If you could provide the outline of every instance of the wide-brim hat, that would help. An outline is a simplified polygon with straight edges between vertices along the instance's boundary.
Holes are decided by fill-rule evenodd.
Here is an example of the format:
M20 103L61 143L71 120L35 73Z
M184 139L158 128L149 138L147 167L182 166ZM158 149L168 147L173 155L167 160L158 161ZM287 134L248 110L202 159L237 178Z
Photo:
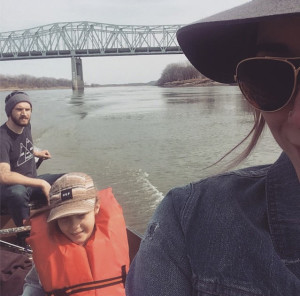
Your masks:
M177 39L185 55L198 71L210 79L223 83L233 83L236 66L240 60L250 57L255 56L255 49L257 34L257 27L260 22L278 18L284 16L300 15L300 0L254 0L247 3L225 11L180 28L177 33Z

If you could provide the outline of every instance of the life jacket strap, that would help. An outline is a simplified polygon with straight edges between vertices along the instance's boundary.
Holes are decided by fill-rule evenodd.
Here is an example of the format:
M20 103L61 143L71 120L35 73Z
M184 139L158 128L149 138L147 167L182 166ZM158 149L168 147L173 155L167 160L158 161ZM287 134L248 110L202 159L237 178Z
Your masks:
M68 296L73 294L91 290L94 290L104 288L115 285L123 283L124 288L125 287L126 275L127 277L126 269L126 265L121 266L121 275L116 277L102 280L94 281L86 283L83 283L71 286L60 289L53 290L49 292L46 292L47 296Z

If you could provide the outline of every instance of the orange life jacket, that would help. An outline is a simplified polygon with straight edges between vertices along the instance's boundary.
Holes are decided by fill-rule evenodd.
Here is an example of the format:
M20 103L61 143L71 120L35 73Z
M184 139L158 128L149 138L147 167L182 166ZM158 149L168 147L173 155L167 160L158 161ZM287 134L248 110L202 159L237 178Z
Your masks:
M83 247L72 242L58 230L57 223L46 223L48 213L43 213L32 217L31 222L31 232L30 236L27 240L33 251L33 258L41 282L44 289L48 295L104 296L113 295L125 295L125 288L124 288L126 276L129 266L129 254L126 227L121 206L118 203L114 197L111 188L107 188L98 192L100 200L100 210L96 217L96 225L94 234Z

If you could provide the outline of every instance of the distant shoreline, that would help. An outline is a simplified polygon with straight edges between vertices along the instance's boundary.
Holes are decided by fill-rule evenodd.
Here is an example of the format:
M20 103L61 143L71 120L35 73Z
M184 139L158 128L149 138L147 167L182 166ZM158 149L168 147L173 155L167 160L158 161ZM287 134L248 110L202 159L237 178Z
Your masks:
M193 79L177 81L169 82L165 83L162 85L157 85L157 81L153 81L146 83L138 83L116 84L107 84L99 85L101 84L86 85L85 88L90 88L109 87L132 86L146 86L169 87L193 87L214 86L227 85L229 84L224 84L213 81L207 78L202 78L200 79ZM34 87L36 88L28 87L19 87L15 86L9 87L1 87L0 85L0 90L2 91L25 90L29 90L62 89L69 89L70 87L57 86L56 88L55 86L49 87Z
M197 78L195 79L191 79L178 81L168 82L163 84L162 87L192 87L196 86L200 87L205 86L213 86L226 85L228 84L224 84L217 82L216 82L207 78L201 78L197 79Z
M0 91L5 91L24 90L37 90L56 89L72 89L72 86L60 86L42 87L36 87L21 85L23 86L16 86L16 85L9 87L1 87L1 84L0 86ZM152 81L154 82L142 83L138 83L118 84L105 84L101 85L99 84L85 85L84 88L91 88L106 87L110 87L129 86L156 86L156 81Z
M43 87L39 88L38 87L34 88L30 87L16 87L18 86L10 87L3 87L3 89L0 85L0 91L7 91L24 90L35 90L52 89L67 89L70 87L63 87L59 86L55 87L46 87L48 88Z
M30 87L25 87L27 86L19 87L16 86L12 87L1 87L0 85L0 91L5 91L24 90L41 90L60 89L72 89L72 87L63 87L59 86L55 87L56 86L50 87L34 87L36 88ZM144 83L133 83L131 84L116 84L98 85L89 86L91 85L85 85L84 88L91 88L110 87L129 86L147 86L152 84Z

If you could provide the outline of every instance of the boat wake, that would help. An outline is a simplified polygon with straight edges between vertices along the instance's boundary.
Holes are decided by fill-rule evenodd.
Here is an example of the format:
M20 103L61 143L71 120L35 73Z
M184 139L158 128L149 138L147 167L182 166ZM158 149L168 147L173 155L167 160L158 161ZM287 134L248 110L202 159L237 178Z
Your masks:
M137 183L140 184L143 189L147 194L153 198L155 202L151 204L153 205L152 206L156 207L158 203L160 203L164 196L165 195L156 188L150 181L148 177L150 177L148 173L141 170L141 168L138 172L137 177Z

